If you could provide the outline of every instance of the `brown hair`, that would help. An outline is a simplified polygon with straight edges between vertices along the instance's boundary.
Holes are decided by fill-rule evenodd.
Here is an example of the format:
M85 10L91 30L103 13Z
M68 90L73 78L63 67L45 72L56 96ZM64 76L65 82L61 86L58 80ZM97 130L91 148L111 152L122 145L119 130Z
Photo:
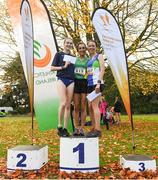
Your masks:
M86 44L82 41L81 41L77 43L77 50L78 52L78 48L80 44L83 44L85 47L86 49Z
M90 42L96 43L95 44L97 48L97 42L94 40L90 40L87 42L87 46Z

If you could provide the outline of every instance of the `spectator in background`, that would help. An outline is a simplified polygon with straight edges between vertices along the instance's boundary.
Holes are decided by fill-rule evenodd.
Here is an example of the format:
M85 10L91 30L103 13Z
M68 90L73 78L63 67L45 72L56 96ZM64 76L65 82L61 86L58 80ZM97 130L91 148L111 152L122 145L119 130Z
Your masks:
M110 124L114 124L115 123L114 118L114 112L113 107L109 106L106 111L106 122L107 120Z
M102 122L104 118L106 115L106 110L108 106L108 103L106 101L104 96L100 96L102 97L99 99L101 99L99 105L100 115L101 113L100 121Z
M121 103L118 96L115 97L114 108L115 116L115 120L117 124L120 124L121 120L120 116L121 108Z

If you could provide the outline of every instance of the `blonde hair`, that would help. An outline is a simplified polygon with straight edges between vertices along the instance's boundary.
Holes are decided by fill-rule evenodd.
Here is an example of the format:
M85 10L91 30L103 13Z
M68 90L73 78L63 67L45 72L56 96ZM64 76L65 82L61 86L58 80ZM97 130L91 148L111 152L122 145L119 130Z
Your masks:
M66 37L64 40L64 44L65 44L66 40L69 40L67 39L72 40L73 43L73 39L70 37Z

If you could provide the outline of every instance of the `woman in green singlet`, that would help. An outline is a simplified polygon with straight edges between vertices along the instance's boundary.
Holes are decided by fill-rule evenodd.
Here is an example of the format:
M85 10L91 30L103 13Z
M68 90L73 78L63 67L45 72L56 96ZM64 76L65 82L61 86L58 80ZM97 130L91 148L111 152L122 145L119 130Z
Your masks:
M83 129L85 124L86 114L86 104L87 86L87 75L86 77L87 71L87 66L88 58L86 55L86 46L83 42L79 42L77 46L77 50L79 55L76 60L75 65L75 78L74 95L74 122L75 130L73 134L75 136L84 136L84 132ZM81 122L79 122L79 116L80 114L80 118Z

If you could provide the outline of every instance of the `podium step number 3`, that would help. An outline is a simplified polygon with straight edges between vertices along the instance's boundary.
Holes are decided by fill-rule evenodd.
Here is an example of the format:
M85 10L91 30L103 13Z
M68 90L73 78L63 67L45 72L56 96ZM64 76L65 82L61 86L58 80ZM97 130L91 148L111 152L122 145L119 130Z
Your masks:
M99 155L98 142L98 138L60 138L60 171L72 172L76 171L87 172L94 172L99 170Z
M123 155L125 156L120 156L120 163L123 168L130 168L130 170L138 172L141 172L146 170L150 170L155 171L156 169L156 161L148 156L144 155Z
M29 145L28 145L20 145L13 148L9 149L8 148L7 161L7 167L8 171L19 169L26 170L38 170L48 162L48 146Z

